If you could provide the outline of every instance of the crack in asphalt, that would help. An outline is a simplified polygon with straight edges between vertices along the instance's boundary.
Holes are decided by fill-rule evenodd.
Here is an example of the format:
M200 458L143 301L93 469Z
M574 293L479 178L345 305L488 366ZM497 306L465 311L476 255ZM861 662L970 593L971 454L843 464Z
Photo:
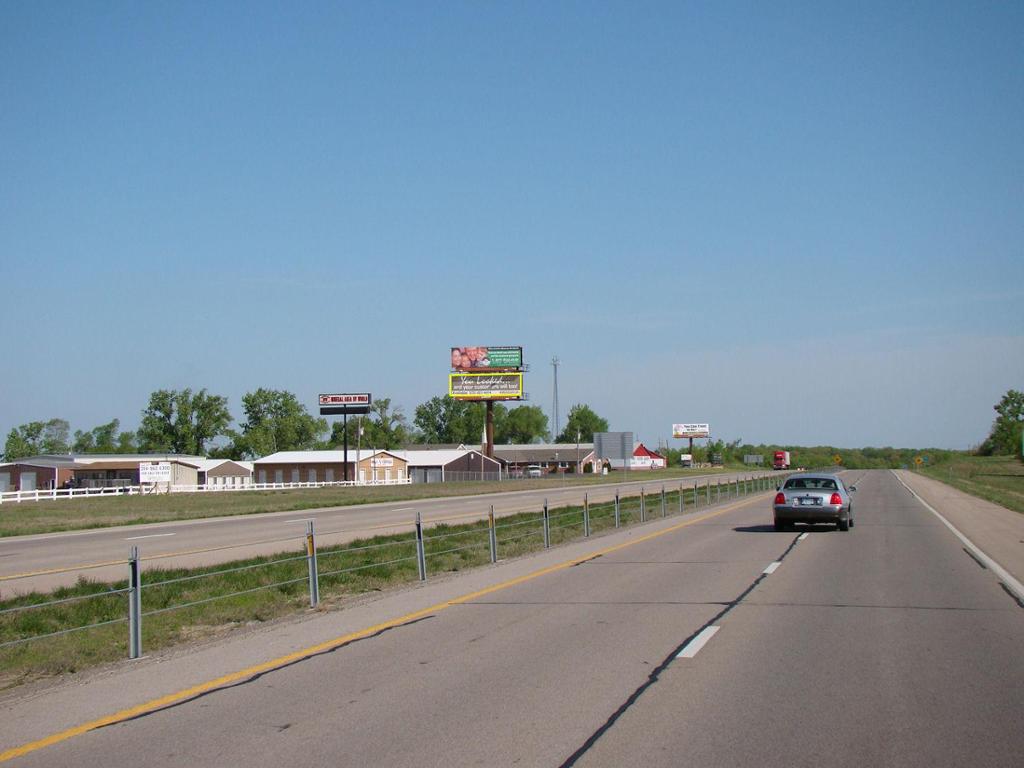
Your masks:
M632 692L626 699L590 737L559 766L559 768L568 768L575 765L616 723L662 675L676 659L679 653L695 638L708 627L718 623L752 593L769 574L762 573L734 599L724 604L724 608L673 649L651 672L645 681ZM799 537L795 536L783 553L776 559L782 563L798 543Z

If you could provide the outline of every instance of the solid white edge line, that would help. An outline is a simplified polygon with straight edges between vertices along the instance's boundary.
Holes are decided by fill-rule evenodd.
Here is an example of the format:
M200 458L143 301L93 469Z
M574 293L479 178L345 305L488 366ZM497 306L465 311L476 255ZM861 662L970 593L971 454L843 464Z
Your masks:
M780 565L781 565L781 561L774 561L769 566L764 569L763 574L767 574L769 575L775 572Z
M798 541L802 541L808 538L809 534L808 532L804 532L798 537Z
M693 658L715 634L719 630L719 626L708 626L695 637L677 654L676 658Z
M894 470L890 470L894 476L922 505L936 516L965 546L971 553L975 557L997 576L1004 586L1015 596L1018 601L1024 602L1024 586L998 563L986 554L954 526L940 513L913 490L903 480Z
M132 537L128 537L123 540L127 541L144 539L153 538L164 537L168 537L176 535L175 533L167 533L163 534L154 534Z

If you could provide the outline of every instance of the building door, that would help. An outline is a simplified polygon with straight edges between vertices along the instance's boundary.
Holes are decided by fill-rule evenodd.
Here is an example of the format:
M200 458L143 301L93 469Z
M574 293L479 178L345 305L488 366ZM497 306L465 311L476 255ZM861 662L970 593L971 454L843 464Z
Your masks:
M0 474L0 492L6 492L10 490L10 472L5 472Z
M329 483L334 481L334 472L333 468L327 468L325 472L325 481Z
M36 490L36 472L22 472L20 475L20 490L25 491L32 491Z

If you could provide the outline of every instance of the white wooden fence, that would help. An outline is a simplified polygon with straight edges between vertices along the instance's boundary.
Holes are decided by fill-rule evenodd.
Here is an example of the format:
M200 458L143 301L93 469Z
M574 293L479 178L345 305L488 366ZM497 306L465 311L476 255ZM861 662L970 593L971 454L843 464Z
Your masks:
M0 504L63 499L76 499L88 497L151 494L166 492L179 493L233 492L246 491L300 489L331 487L350 487L407 485L411 483L410 477L399 479L357 481L252 483L243 485L212 484L204 485L174 485L161 488L157 485L55 489L44 489L4 492L0 493Z

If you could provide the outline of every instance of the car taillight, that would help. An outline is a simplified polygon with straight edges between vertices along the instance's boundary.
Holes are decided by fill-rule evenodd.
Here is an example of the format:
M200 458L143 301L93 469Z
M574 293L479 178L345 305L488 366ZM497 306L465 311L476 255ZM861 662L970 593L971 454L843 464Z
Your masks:
M776 496L774 502L775 505L784 505L786 502L785 495L779 491Z
M837 493L832 493L830 500L830 505L842 505L842 500L841 496Z

